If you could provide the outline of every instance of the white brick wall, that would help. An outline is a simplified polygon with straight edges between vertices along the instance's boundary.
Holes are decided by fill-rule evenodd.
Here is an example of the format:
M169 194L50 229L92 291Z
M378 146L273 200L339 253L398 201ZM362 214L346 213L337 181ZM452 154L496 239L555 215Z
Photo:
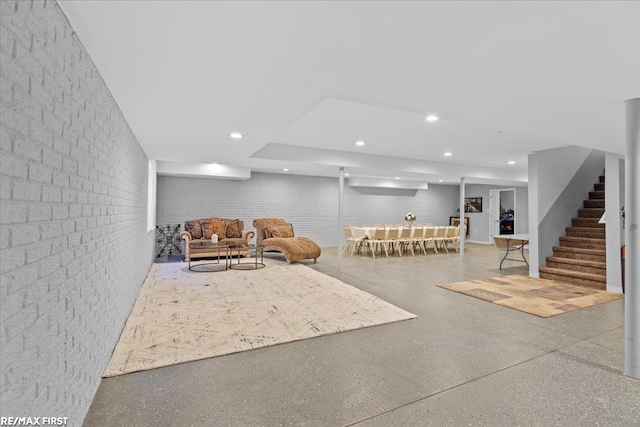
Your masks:
M190 219L212 216L239 218L245 222L245 228L252 228L253 219L263 217L283 217L292 223L296 234L311 237L321 246L337 246L340 233L338 229L338 178L331 178L281 174L253 173L251 179L245 181L204 178L194 178L159 176L157 187L157 223L161 225L168 224L181 224ZM458 186L430 185L428 190L414 191L352 188L345 186L345 202L344 217L345 225L357 223L403 223L405 214L410 211L416 213L419 222L428 222L438 225L448 225L450 216L454 216L459 202L459 190Z
M81 425L151 261L153 253L153 235L146 234L147 159L104 83L56 3L50 0L20 1L1 0L0 5L0 160L0 285L0 410L2 416L68 416L72 425Z

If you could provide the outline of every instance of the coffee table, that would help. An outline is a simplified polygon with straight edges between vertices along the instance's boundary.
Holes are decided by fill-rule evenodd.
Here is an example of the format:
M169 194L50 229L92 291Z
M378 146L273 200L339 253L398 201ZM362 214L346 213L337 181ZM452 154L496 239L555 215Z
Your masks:
M233 256L235 250L236 251L237 259L237 263L234 264L231 258L229 268L237 270L254 270L266 267L265 266L263 256L263 251L264 247L260 245L248 244L243 245L235 245L230 248L231 256ZM245 258L245 262L241 262L242 258L243 258L240 253L247 250L251 253L250 257ZM258 262L258 255L260 258L260 262Z
M193 242L189 243L189 249L200 249L217 250L217 261L198 264L191 266L191 258L188 263L188 270L196 272L211 272L226 271L231 263L231 249L233 245L232 243L213 243L209 241L202 241L198 242ZM224 268L221 268L220 257L224 255L225 256L224 261ZM220 266L217 268L212 268L212 266Z

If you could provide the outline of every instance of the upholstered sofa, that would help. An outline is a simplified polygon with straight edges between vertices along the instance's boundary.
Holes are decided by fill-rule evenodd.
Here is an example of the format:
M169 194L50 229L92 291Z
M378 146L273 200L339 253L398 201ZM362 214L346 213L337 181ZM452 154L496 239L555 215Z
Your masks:
M274 251L280 252L284 254L286 261L290 264L293 260L313 259L315 263L317 259L321 254L321 249L314 241L306 237L294 236L293 226L284 219L280 218L263 218L252 221L256 231L257 245L262 246L265 252Z
M213 217L190 220L185 222L185 231L181 232L181 237L185 242L185 261L192 259L218 256L218 251L205 248L190 248L189 244L193 242L203 241L210 241L212 233L217 232L219 242L233 243L237 245L247 245L251 243L251 239L255 233L249 230L245 230L243 221L236 219L231 219ZM241 255L249 255L249 250L240 252ZM212 228L212 224L220 227L217 229Z

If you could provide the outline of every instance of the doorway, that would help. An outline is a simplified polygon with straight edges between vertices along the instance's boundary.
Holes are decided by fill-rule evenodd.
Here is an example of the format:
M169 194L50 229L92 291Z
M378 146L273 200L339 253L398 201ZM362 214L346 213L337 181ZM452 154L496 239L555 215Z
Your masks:
M516 205L516 193L515 188L500 189L490 190L490 243L493 244L493 237L499 235L515 234L517 218Z

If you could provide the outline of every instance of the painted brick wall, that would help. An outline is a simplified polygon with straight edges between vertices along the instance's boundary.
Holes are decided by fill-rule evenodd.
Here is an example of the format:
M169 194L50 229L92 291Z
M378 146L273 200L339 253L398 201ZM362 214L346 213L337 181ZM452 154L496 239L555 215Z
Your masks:
M16 1L1 0L0 5L1 200L0 375L0 410L2 416L65 416L70 418L69 425L81 425L152 259L154 235L146 233L147 187L148 161L106 86L56 3L50 0Z
M245 181L165 176L158 176L157 209L157 223L161 225L168 224L184 224L185 220L213 216L239 218L245 222L245 228L252 228L253 219L263 217L283 217L292 223L296 234L311 237L321 246L337 246L339 233L338 226L338 178L315 177L283 174L253 173L251 179ZM415 191L353 188L345 186L345 199L344 218L345 224L364 223L402 223L406 213L411 211L417 214L418 222L430 222L436 225L445 225L454 214L458 204L459 190L458 186L430 185L428 190Z

